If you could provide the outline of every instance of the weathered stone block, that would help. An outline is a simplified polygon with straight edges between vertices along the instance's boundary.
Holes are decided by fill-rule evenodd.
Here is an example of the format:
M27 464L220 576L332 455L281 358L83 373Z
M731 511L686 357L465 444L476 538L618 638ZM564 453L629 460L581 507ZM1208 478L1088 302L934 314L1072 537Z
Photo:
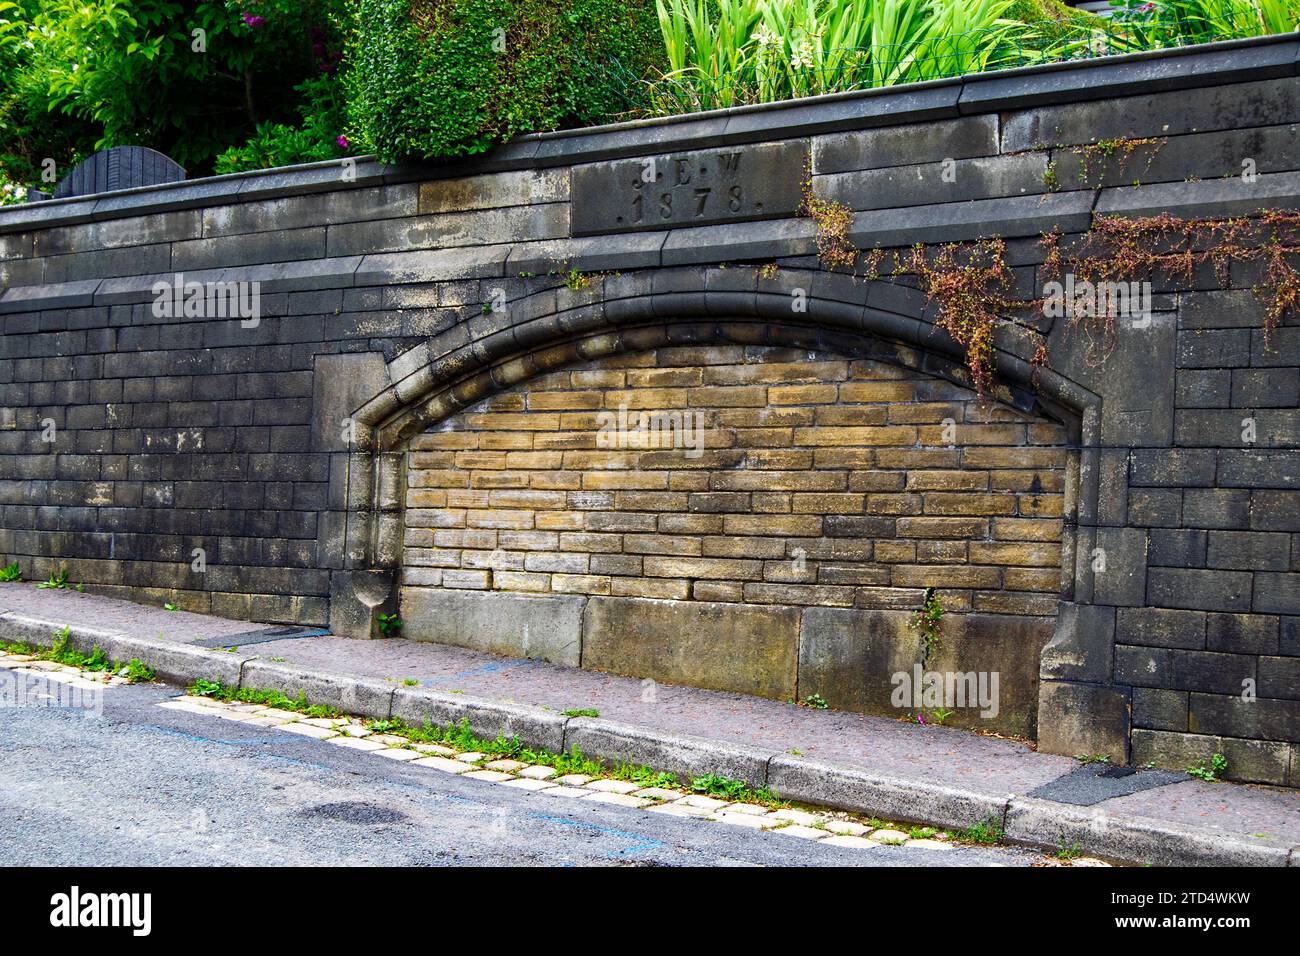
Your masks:
M1300 404L1300 368L1276 368L1272 369L1235 369L1232 374L1232 405L1239 408L1266 408L1270 407L1293 408Z
M1114 679L1136 687L1169 688L1176 686L1173 673L1174 667L1174 652L1168 649L1119 645L1116 649Z
M312 380L312 449L319 451L347 451L355 447L355 441L347 441L365 426L356 423L348 425L352 415L368 401L380 394L388 385L383 356L375 352L315 356Z
M1117 639L1121 644L1142 646L1202 650L1206 645L1206 615L1199 611L1158 608L1121 608L1118 613L1117 628Z
M1144 530L1132 528L1099 528L1096 535L1096 546L1101 552L1094 550L1094 598L1098 603L1120 606L1140 606L1146 604L1147 550L1147 536Z
M1190 568L1201 567L1205 565L1207 546L1207 532L1203 530L1187 529L1153 529L1149 532L1148 558L1150 565Z
M990 114L939 122L898 126L822 136L813 139L813 171L815 175L937 161L947 158L960 159L994 155L998 152L996 118Z
M1158 137L1187 132L1288 123L1300 118L1300 91L1294 78L1230 84L1192 96L1182 90L1139 96L1120 96L1095 102L1054 105L1014 113L1002 127L1002 148L1005 153L1056 144L1087 144L1109 139Z
M960 699L944 705L955 712L949 720L952 725L1017 735L1035 737L1038 707L1040 661L1053 634L1053 621L1022 615L973 614L945 614L937 653L926 661L925 670L935 671L965 686L967 700L963 708ZM983 696L977 701L972 697L972 688Z
M1223 742L1221 738L1209 735L1157 729L1138 729L1133 730L1132 752L1134 764L1154 763L1158 767L1182 770L1202 760L1208 766L1214 753L1222 752Z
M693 226L789 216L802 204L801 176L795 173L808 165L807 143L800 140L780 143L731 147L721 150L678 153L574 167L571 176L573 235Z
M814 177L814 190L820 197L861 210L895 208L944 202L956 202L1005 196L1038 195L1048 191L1044 181L1047 159L1045 153L960 160L949 167L945 162L935 161L923 166L905 165L880 169L871 169Z
M798 689L801 698L819 693L832 708L869 713L900 715L913 707L910 696L901 709L892 705L893 675L903 673L910 681L914 665L922 660L924 643L919 632L910 626L912 613L902 611L870 611L828 608L809 608L804 611L800 627Z
M1129 734L1131 707L1129 690L1123 687L1044 680L1040 683L1039 698L1038 739L1040 752L1073 755L1083 754L1108 756L1115 764L1127 764L1129 757Z
M1300 487L1300 451L1286 450L1252 451L1224 449L1218 452L1219 462L1216 482L1222 487L1289 489Z
M1176 403L1178 408L1227 408L1231 402L1231 371L1226 369L1179 369L1176 374Z
M579 666L581 661L583 608L587 598L579 596L525 596L496 592L478 593L435 588L406 586L401 589L403 636L413 640L426 640L511 656L536 658L570 666Z
M1227 761L1227 768L1223 776L1230 780L1244 782L1283 785L1287 783L1290 758L1292 748L1285 743L1254 740L1241 740L1233 738L1222 738L1222 751Z
M1082 201L1082 193L980 199L951 206L942 204L873 210L857 215L849 238L861 248L898 246L916 242L939 242L968 240L996 236L1026 236L1059 230L1063 232L1087 230L1091 214L1091 201Z
M1174 368L1176 325L1173 315L1166 313L1153 313L1148 323L1122 322L1116 324L1114 344L1103 366L1098 366L1086 336L1075 334L1069 323L1059 322L1053 326L1049 339L1053 367L1074 380L1103 394L1101 440L1104 445L1114 447L1165 447L1171 443L1174 414L1174 384L1169 375L1154 377L1150 373L1151 368L1170 369Z
M1213 486L1216 466L1216 452L1212 449L1196 449L1172 448L1168 449L1134 449L1130 456L1131 470L1130 479L1132 484L1138 486L1166 486L1170 487Z
M1253 654L1272 655L1279 651L1279 619L1271 616L1243 614L1209 614L1208 622L1206 650L1241 654Z
M1165 607L1219 611L1250 611L1252 577L1249 573L1184 569L1152 568L1149 573L1149 598L1152 604Z
M336 635L357 638L369 638L381 636L378 627L378 614L396 612L396 591L392 572L372 570L340 571L330 572L330 629Z
M1044 680L1077 680L1104 683L1111 679L1113 664L1113 649L1115 637L1115 608L1110 606L1082 605L1071 602L1062 602L1059 607L1055 628L1049 643L1041 650L1040 675Z
M796 693L799 638L799 611L795 608L700 602L678 602L621 598L591 597L588 604L584 621L582 664L585 668L780 699L792 698Z
M1257 613L1300 614L1300 573L1270 573L1255 574L1253 608Z
M1193 693L1190 697L1189 727L1193 732L1235 737L1279 741L1300 741L1300 701L1259 697L1252 699L1243 698L1239 691L1233 696Z
M1213 209L1216 216L1244 216L1254 214L1261 208L1292 208L1300 194L1300 175L1293 171L1258 175L1250 190L1243 190L1237 177L1219 177L1212 180L1161 183L1102 190L1096 208L1099 215L1123 216L1137 218L1168 213L1181 218L1204 218L1206 209Z
M1263 656L1258 659L1258 693L1264 697L1300 700L1300 659L1293 657L1275 657Z
M1220 531L1209 531L1207 567L1221 569L1271 571L1287 571L1290 564L1291 536L1283 533L1271 533Z
M324 259L326 255L326 229L321 226L316 227L232 236L181 241L172 243L170 265L172 269L182 272L279 262ZM243 275L232 274L227 279L244 279Z
M1201 651L1188 651L1172 655L1172 686L1185 690L1227 694L1239 694L1245 691L1257 677L1257 656Z
M1188 694L1183 691L1137 687L1133 688L1133 726L1137 728L1185 732L1187 728L1188 718Z

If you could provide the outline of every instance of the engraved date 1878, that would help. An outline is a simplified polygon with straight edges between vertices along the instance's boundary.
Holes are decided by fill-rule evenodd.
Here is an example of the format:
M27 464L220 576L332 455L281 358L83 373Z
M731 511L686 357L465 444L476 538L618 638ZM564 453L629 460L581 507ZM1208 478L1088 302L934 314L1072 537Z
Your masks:
M640 162L641 169L631 178L630 213L626 220L631 225L648 225L743 215L756 215L762 212L762 203L748 203L741 183L737 182L740 172L742 152L734 151L709 156L673 158L665 162L651 157Z

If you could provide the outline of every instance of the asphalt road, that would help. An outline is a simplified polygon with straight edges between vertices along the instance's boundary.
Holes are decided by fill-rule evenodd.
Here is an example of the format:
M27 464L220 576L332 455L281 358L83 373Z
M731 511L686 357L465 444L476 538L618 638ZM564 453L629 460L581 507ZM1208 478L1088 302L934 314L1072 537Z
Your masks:
M153 685L113 687L105 693L102 716L47 706L8 707L0 712L0 865L112 865L707 866L955 866L1026 865L1042 859L1038 853L1008 848L964 848L939 851L909 848L849 849L717 823L546 796L403 764L296 735L154 706L178 690Z

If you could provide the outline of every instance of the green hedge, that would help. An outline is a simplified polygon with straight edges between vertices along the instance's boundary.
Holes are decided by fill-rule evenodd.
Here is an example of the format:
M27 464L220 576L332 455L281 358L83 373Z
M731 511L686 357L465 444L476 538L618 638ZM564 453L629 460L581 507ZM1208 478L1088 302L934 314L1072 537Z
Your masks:
M628 108L637 88L633 77L646 75L663 54L652 0L358 0L349 76L349 125L357 144L390 161L405 158L425 159L479 153L517 134L601 122Z

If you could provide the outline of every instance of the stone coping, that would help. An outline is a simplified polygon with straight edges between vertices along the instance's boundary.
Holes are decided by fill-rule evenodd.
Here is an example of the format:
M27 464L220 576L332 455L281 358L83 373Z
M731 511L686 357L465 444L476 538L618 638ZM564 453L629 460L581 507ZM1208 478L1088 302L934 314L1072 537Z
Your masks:
M525 134L482 157L443 163L390 165L369 156L355 157L348 188L600 161L662 150L666 145L685 150L948 118L967 115L1300 74L1300 39L1294 33L1271 36L1049 64L903 85L570 130ZM0 208L0 234L92 221L339 189L341 160L265 169L148 187Z

